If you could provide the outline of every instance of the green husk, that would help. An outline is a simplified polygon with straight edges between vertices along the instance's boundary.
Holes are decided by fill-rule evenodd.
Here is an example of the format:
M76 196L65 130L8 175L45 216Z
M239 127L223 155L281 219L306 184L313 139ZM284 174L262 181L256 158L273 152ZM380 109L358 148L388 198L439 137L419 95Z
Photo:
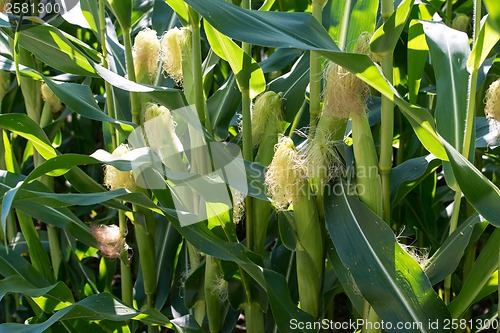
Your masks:
M293 204L297 237L296 252L297 272L300 306L303 310L309 313L315 317L319 316L319 309L321 297L321 291L323 271L323 240L319 218L314 196L309 191L309 184L305 179L301 184L299 193L293 197Z
M360 199L375 212L378 216L382 216L381 182L378 170L378 160L373 138L367 116L365 112L353 112L351 116L352 126L353 149L355 158L355 165L357 188Z

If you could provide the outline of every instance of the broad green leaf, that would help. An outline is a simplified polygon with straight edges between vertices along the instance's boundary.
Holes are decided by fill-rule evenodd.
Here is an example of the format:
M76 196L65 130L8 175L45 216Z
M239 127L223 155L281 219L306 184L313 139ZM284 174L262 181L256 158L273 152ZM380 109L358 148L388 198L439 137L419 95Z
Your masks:
M268 90L278 92L282 92L285 104L284 115L285 120L292 123L296 116L304 101L307 86L309 82L310 53L305 53L297 60L290 71L268 83Z
M135 127L134 123L114 119L110 117L101 110L97 104L89 86L75 83L62 82L58 82L45 77L44 80L49 87L67 107L87 118L99 121L108 122L115 125L115 127L125 133L131 132Z
M183 244L183 240L180 234L175 229L172 224L167 221L162 221L162 223L156 223L156 243L157 281L157 286L155 302L156 302L156 308L160 309L164 307L170 293L176 268L178 264L179 256L179 252Z
M354 280L350 271L343 264L333 246L330 253L330 257L332 261L333 270L334 270L337 277L341 283L344 292L348 295L349 299L355 308L359 315L363 313L365 300L361 294Z
M427 56L429 52L422 25L416 20L412 20L410 24L408 36L408 79L409 99L410 103L416 103L419 91L425 65L427 61Z
M108 4L119 23L123 31L124 30L128 30L131 28L132 6L132 0L105 0L107 4Z
M293 327L292 323L302 323L313 322L314 318L307 313L297 308L293 302L289 294L287 281L285 279L282 275L267 269L264 272L264 278L266 279L267 289L269 299L274 319L280 331L285 332L291 330L299 332L315 332L316 330L307 328Z
M393 232L387 224L356 198L348 195L342 185L337 182L337 187L341 193L337 195L330 194L325 197L325 216L327 229L342 262L351 273L361 293L374 309L381 320L393 323L395 328L398 322L417 322L424 323L420 332L431 332L430 328L424 324L438 319L440 321L450 317L445 305L434 291L427 277L417 262L401 248ZM441 332L441 328L432 332ZM387 332L399 332L394 329Z
M95 63L92 64L99 75L113 86L130 92L136 92L145 93L158 102L162 104L171 110L181 108L187 105L181 90L156 86L143 85L129 80Z
M489 222L495 226L500 227L500 216L499 212L500 202L500 190L464 157L458 152L448 143L444 141L444 146L450 158L450 162L456 179L462 191L470 204Z
M29 333L42 332L48 329L57 322L63 320L73 320L77 319L84 320L104 320L124 322L128 320L139 320L147 324L155 324L164 326L169 323L169 319L155 309L151 309L140 312L123 304L108 293L99 293L101 294L92 295L75 304L66 307L58 311L44 322L30 325L8 323L0 325L0 333L7 333L18 332Z
M500 4L498 1L494 0L484 0L484 3L488 11L489 15L489 19L496 31L500 33Z
M346 6L351 2L343 1L328 1L323 12L327 14L328 20L326 23L328 28L328 33L335 41L339 41L339 48L344 49L347 38L347 35L349 23L349 19L351 10L351 6Z
M498 268L498 261L500 241L500 229L496 228L482 249L464 283L462 288L456 298L450 303L448 307L453 318L458 318L473 304L474 300L488 281L491 276Z
M367 55L345 53L341 52L321 25L311 15L304 13L286 13L251 11L245 10L225 2L216 0L184 0L197 11L216 29L229 37L253 44L272 47L289 47L307 50L316 50L323 56L349 70L382 94L398 105L424 146L433 154L443 160L447 160L447 156L434 127L434 120L427 110L418 107L407 103L387 81L380 70Z
M393 52L409 17L410 14L413 7L414 0L406 0L399 5L399 6L382 26L375 31L370 46L372 52L382 54L389 54Z
M61 15L64 20L69 23L73 25L75 25L85 29L91 29L91 27L84 14L82 10L81 3L79 2L75 4L71 10L66 12ZM93 28L97 28L95 26L95 24ZM93 30L96 31L98 30Z
M474 45L471 53L467 63L467 68L470 72L479 70L479 69L488 56L490 52L500 39L500 31L494 29L491 24L486 15L483 19L481 29Z
M480 217L476 212L464 222L449 236L446 239L437 250L430 259L425 268L425 271L432 285L434 285L442 281L454 272L458 266L471 237L475 225L481 221Z
M231 75L226 81L207 101L207 106L210 116L214 132L216 136L222 139L226 139L228 135L228 130L230 123L234 116L238 107L241 102L241 94L237 87L236 80L234 75Z
M204 27L209 42L215 54L225 60L229 63L238 83L240 90L245 86L245 82L249 80L250 98L254 98L259 94L265 90L265 80L264 75L261 69L254 59L247 54L235 43L230 39L216 30L206 21L204 21ZM249 68L245 68L246 64L248 64Z
M24 48L28 50L45 63L50 66L61 71L86 76L96 76L95 72L88 59L56 28L46 25L42 25L21 31L19 41L20 45Z
M175 329L176 333L205 333L205 330L202 329L191 315L184 315L186 316L179 317L172 320L171 319L171 323Z
M468 36L464 33L450 28L442 23L421 21L429 49L436 79L437 99L435 114L436 120L437 132L456 149L462 150L465 131L467 107L468 85L469 74L466 67L466 62L470 53ZM450 187L456 189L456 182L449 164L444 162L444 170L447 183Z
M178 17L185 26L190 20L189 19L189 15L187 6L184 2L176 0L165 0L166 3L174 10Z
M38 80L42 80L42 76L35 70L31 68L24 66L20 64L19 69L20 75L25 77L32 78ZM16 71L15 63L9 59L6 58L1 55L0 56L0 66L3 70L8 71L15 73Z
M0 194L4 194L2 201L2 206L9 210L11 206L37 219L60 228L67 228L73 236L89 246L95 246L96 244L94 239L90 232L89 228L73 213L69 209L62 206L54 207L36 202L32 199L38 196L36 192L51 194L49 189L44 185L36 181L28 184L24 183L26 177L16 174L0 171ZM4 215L2 210L2 218L6 219L6 214ZM6 199L4 193L8 194ZM2 228L6 227L3 223ZM14 198L15 196L16 200L10 200ZM15 186L19 184L19 188Z
M32 120L25 114L16 114L13 113L9 114L0 114L0 127L6 130L8 130L21 136L30 141L34 147L46 160L54 157L57 155L56 150L52 146L44 131Z
M432 155L424 156L410 159L391 169L391 201L393 206L397 205L402 199L426 177L437 169L441 165L441 161Z
M87 21L92 30L96 33L99 31L99 19L98 21L99 14L99 10L98 3L94 1L90 0L80 0L79 2L83 15Z
M22 294L32 298L33 300L44 312L49 313L59 310L74 303L73 295L68 287L62 282L58 282L48 287L38 288L18 275L12 275L0 281L0 300L7 294L12 293Z
M97 247L96 241L90 232L90 228L76 216L72 211L65 207L59 208L37 203L27 200L15 201L12 207L20 210L30 216L36 219L57 227L62 229L66 229L77 239L86 245L94 247Z
M372 33L375 28L379 4L379 0L356 0L354 6L350 14L347 31L344 50L351 52L355 50L356 46L356 42L361 33L365 32ZM341 3L345 1L337 1Z
M473 302L473 303L477 303L478 302L487 296L488 296L498 291L499 280L499 276L498 271L497 269L490 277L481 290L477 295Z
M269 11L275 2L275 0L265 0L261 7L260 6L259 10L264 11Z
M52 267L50 258L40 239L39 234L36 229L32 219L16 209L16 213L20 229L26 241L29 251L29 257L34 268L45 276L50 283L55 283L54 271L50 268ZM2 219L2 227L4 231L6 230L4 226L4 222ZM6 200L5 198L2 203L2 209L4 209L3 205ZM7 192L5 196L6 197L9 192ZM3 213L2 218L3 220Z
M33 267L27 260L17 253L2 246L0 246L0 275L6 278L13 276L19 276L26 281L36 287L41 288L50 286L49 282L36 270Z

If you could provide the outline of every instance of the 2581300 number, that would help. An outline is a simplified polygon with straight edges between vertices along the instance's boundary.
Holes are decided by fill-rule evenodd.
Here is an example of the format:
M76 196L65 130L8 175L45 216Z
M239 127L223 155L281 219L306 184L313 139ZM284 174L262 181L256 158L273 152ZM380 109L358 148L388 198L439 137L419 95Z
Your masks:
M42 3L37 3L39 4L29 2L21 3L10 3L10 2L5 5L5 13L20 16L20 15L33 16L41 16L49 14L61 14L62 10L61 6L58 2L50 3L52 2Z
M486 330L497 330L499 326L499 319L445 319L443 323L444 324L443 329L448 330L454 330L461 329L474 328L479 331Z

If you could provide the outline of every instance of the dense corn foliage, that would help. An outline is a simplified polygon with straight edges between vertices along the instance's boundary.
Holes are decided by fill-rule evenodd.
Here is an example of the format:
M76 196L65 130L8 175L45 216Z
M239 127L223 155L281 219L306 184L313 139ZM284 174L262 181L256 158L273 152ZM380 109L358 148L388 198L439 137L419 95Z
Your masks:
M499 332L500 205L500 2L494 0L86 0L76 1L0 0L0 323L0 332L251 332Z

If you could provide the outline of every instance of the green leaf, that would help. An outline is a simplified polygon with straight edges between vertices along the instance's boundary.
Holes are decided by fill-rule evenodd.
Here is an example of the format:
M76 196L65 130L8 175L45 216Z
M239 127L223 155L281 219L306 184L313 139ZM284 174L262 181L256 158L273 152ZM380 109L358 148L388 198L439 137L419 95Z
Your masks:
M108 122L112 124L123 133L130 133L135 127L134 123L114 119L110 117L101 110L97 104L89 86L75 83L71 83L54 81L44 76L44 81L59 99L69 108L87 118L104 122Z
M224 84L208 99L207 104L208 111L211 119L214 132L215 135L222 139L226 139L228 135L228 130L230 123L234 116L238 107L241 102L241 94L237 88L235 76L231 74Z
M349 3L345 1L328 1L323 11L325 13L328 20L326 23L328 30L329 35L333 38L333 40L339 41L339 47L344 49L347 36L351 6L345 6ZM322 20L325 21L325 16Z
M392 14L382 26L378 28L373 35L370 46L372 53L389 54L393 52L409 17L413 6L414 0L406 0L399 5L399 6Z
M496 270L490 277L486 282L481 290L477 295L474 300L473 303L475 303L492 294L493 293L498 291L499 279L498 270Z
M309 323L314 322L314 318L307 313L297 308L290 296L287 282L282 275L267 269L264 272L264 278L266 279L267 289L269 299L274 319L278 327L281 332L286 332L291 330L301 332L316 332L316 330L305 328L295 328L291 325L294 323Z
M50 313L70 305L74 302L73 296L69 288L62 282L58 282L48 287L40 288L33 285L18 275L12 275L0 281L0 300L7 294L12 293L16 293L31 297L44 312Z
M456 270L463 256L465 250L469 243L475 224L482 222L480 217L476 212L464 222L449 236L445 240L430 259L425 268L425 271L432 285L434 285L442 281Z
M132 6L132 0L105 0L108 5L111 9L113 13L118 21L120 26L121 26L122 30L128 30L131 28Z
M415 260L400 247L393 232L387 224L356 198L348 195L342 185L336 184L343 192L336 196L331 194L325 197L325 212L326 226L340 258L344 265L351 273L361 293L374 309L381 320L393 323L395 328L397 322L421 322L423 326L420 332L431 332L430 328L426 325L429 321L442 320L450 317L445 305L434 291L427 277ZM442 332L444 328L440 328L437 332ZM398 330L386 330L391 333Z
M349 299L359 315L363 313L365 301L353 279L351 272L347 269L341 261L337 253L333 247L331 248L330 256L332 263L333 269L337 277L341 283L344 292L348 295Z
M36 287L41 288L50 286L48 280L37 271L33 267L27 260L17 253L2 246L0 246L0 275L7 278L11 276L18 276Z
M199 326L195 319L190 315L187 315L171 320L171 323L175 329L176 333L206 333L204 332L206 331L199 327Z
M36 191L46 191L44 193L51 194L49 189L44 185L36 181L28 184L23 183L22 187L16 187L20 182L24 182L25 177L16 174L0 171L0 194L6 193L11 193L6 201L5 194L1 204L6 209L15 208L37 219L60 228L67 228L71 233L75 237L84 243L90 246L96 246L95 240L91 234L89 228L75 215L68 208L54 207L42 203L38 203L33 199L37 197ZM15 197L14 201L9 201L10 196ZM6 215L4 216L2 210L2 218L6 219ZM1 225L4 229L5 224Z
M489 18L490 22L497 32L500 32L500 4L498 1L494 0L484 0L484 3L487 9L489 14Z
M19 41L20 45L32 53L42 61L52 67L61 71L86 76L97 76L88 59L57 29L47 25L40 25L28 29L22 30L20 34Z
M127 79L95 63L92 63L97 73L105 80L115 87L131 92L136 92L145 93L171 110L181 108L187 105L183 96L181 90L156 86L145 85L134 82Z
M250 98L254 98L259 94L265 90L265 79L262 70L254 59L247 54L235 43L230 39L216 30L205 20L204 25L205 31L209 42L215 54L229 62L232 70L236 77L240 90L246 85L249 79ZM244 69L244 64L249 64L249 67Z
M496 228L482 249L465 281L463 286L460 292L454 300L450 303L448 307L453 318L458 318L473 304L474 300L488 281L491 276L498 268L498 260L500 241L500 229Z
M31 78L38 80L42 80L42 76L35 70L31 68L21 65L19 65L19 71L21 75L21 76ZM14 62L0 55L0 66L2 70L9 71L13 73L16 73L16 67Z
M424 68L427 61L428 47L423 30L423 26L416 20L411 20L408 35L408 77L409 101L412 103L416 103L418 94L420 89L420 85Z
M356 42L361 33L366 32L372 33L375 28L379 4L379 0L356 0L354 6L350 14L349 21L348 20L349 25L347 31L347 35L346 44L344 50L347 51L354 51L356 47ZM345 1L337 1L341 3ZM346 24L347 22L342 23Z
M391 205L394 206L401 202L407 194L411 192L420 182L437 169L441 165L441 161L432 155L428 155L410 159L391 169Z
M450 163L459 186L470 204L489 222L495 226L500 227L500 190L464 157L458 152L447 142L443 141L446 150L450 158Z
M155 302L156 302L156 308L161 309L164 307L170 293L179 255L183 242L181 235L176 231L172 224L164 220L163 223L157 223L156 228L156 261L158 265L156 272L157 272L157 286Z
M467 106L468 84L469 73L467 72L466 63L470 53L468 36L464 33L451 28L442 23L421 21L429 49L436 79L437 99L435 114L436 120L437 132L456 149L462 150L465 131ZM456 183L450 165L444 162L444 168L445 176L448 186L456 189Z
M189 16L188 9L185 3L181 1L175 0L165 0L166 3L174 10L182 24L186 26L189 21Z
M92 30L96 33L99 31L99 23L98 19L99 11L98 4L96 1L88 0L80 0L80 5L83 15L87 21Z
M52 146L44 131L32 120L25 114L16 114L13 113L9 114L0 114L0 127L6 130L8 130L23 137L32 143L34 147L46 160L54 157L57 155L56 150Z
M58 321L67 320L104 320L124 322L128 320L139 320L147 324L165 325L169 323L169 319L155 309L151 309L140 312L123 304L108 293L101 293L96 295L92 295L75 304L66 307L58 311L44 322L30 325L8 323L0 325L0 333L9 333L16 332L29 333L42 332L48 329Z
M278 92L282 92L285 104L284 113L285 111L285 120L292 123L303 103L305 98L306 89L309 83L309 77L310 55L309 53L304 53L294 64L290 71L268 83L268 90Z
M278 216L278 224L280 240L287 249L291 251L295 251L297 244L297 236L295 227L295 223L293 215L287 211L283 211Z
M479 70L479 69L488 56L490 52L500 39L500 30L495 30L490 21L485 17L483 19L482 26L467 63L467 68L470 72Z

